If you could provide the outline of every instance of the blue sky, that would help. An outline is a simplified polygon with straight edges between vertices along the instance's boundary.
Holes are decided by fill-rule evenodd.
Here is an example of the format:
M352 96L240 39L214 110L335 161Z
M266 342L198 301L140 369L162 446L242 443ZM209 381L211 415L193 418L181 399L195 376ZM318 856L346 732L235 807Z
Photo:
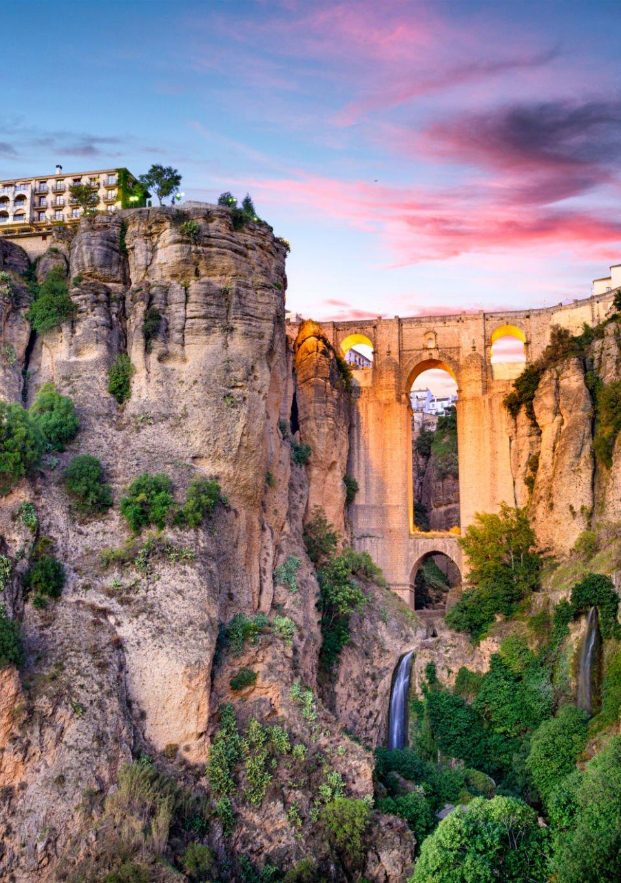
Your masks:
M122 164L140 174L154 161L177 166L182 173L185 196L212 201L226 188L241 197L250 190L258 210L293 247L288 264L290 309L320 318L423 313L545 305L589 294L590 280L621 259L620 176L621 138L621 3L530 0L495 2L296 2L162 2L155 0L115 2L5 2L2 9L4 72L0 113L0 177L51 171L58 161L68 170Z

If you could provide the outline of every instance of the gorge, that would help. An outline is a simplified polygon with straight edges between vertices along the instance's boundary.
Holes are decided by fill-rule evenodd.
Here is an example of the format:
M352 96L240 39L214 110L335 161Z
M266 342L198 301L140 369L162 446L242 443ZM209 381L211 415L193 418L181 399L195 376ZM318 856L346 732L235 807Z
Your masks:
M349 881L446 881L437 867L441 832L495 813L515 817L529 860L501 842L489 863L489 879L577 881L595 849L587 812L603 767L612 790L618 774L621 642L619 633L621 429L619 382L621 327L618 298L611 291L555 309L337 323L285 320L287 243L261 221L237 224L226 206L199 206L133 210L85 218L73 230L60 230L34 263L19 245L0 236L0 407L0 577L4 610L0 624L0 878L9 881ZM414 518L411 387L421 371L445 365L458 383L459 528L419 531ZM491 363L493 341L508 330L524 337L527 360L524 373ZM620 830L612 825L590 879L611 880ZM361 337L373 347L373 367L349 369L343 355ZM417 605L416 576L424 567L438 594ZM607 812L615 814L620 797L606 793Z

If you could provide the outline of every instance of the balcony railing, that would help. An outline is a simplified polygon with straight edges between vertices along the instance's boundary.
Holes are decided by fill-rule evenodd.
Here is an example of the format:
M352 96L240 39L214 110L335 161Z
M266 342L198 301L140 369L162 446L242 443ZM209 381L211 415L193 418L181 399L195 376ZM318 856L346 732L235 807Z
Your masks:
M32 187L28 184L18 184L16 185L15 186L15 191L18 192L28 193Z
M66 186L64 182L55 182L54 186L53 188L54 192L64 192L66 188Z
M45 184L37 184L35 190L36 193L47 193L48 191L48 186Z
M65 203L65 199L63 198L56 198L54 201L54 206L57 207L64 207Z

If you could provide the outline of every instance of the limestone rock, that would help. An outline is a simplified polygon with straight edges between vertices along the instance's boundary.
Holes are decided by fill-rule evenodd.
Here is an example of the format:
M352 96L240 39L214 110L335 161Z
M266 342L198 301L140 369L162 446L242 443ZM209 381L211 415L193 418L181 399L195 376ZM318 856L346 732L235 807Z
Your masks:
M11 271L22 275L26 273L30 265L30 261L26 252L20 246L6 238L0 237L0 270Z
M39 283L45 280L51 270L58 268L62 271L62 275L66 277L68 270L68 256L55 245L41 255L36 264L36 278Z

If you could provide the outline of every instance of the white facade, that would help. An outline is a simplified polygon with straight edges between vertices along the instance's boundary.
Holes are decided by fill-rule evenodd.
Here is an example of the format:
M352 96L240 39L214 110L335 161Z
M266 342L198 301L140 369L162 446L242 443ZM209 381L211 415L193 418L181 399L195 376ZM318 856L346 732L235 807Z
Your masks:
M604 294L621 287L621 263L610 267L610 275L593 280L592 287L592 293L594 296Z

